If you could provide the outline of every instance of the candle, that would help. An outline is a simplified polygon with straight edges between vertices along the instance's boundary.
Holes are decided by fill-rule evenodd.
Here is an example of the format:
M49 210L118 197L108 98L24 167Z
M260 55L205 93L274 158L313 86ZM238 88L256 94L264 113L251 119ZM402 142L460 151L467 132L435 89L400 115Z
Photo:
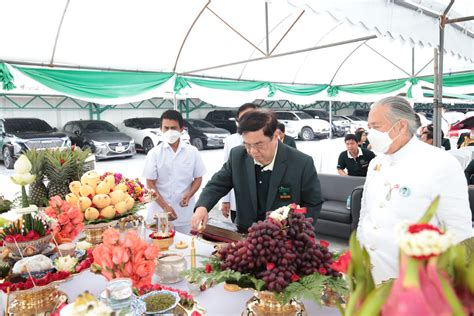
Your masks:
M195 238L193 235L191 245L191 268L196 268L196 257L195 242Z

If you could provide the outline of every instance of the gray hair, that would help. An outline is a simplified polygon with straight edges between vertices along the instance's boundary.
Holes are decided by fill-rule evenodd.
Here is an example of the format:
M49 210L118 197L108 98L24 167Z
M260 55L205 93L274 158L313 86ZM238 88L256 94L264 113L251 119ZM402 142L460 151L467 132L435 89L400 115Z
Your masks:
M401 97L397 96L383 98L372 105L372 109L379 106L387 106L389 109L387 117L393 125L394 124L401 119L406 120L408 125L408 130L411 136L415 135L419 124L417 120L417 115L407 100Z

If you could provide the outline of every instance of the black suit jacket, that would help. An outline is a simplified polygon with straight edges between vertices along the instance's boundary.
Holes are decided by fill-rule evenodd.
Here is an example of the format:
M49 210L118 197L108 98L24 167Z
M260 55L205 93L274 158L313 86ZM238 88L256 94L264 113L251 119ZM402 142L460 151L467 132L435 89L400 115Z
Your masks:
M459 149L460 147L464 142L465 141L465 137L470 138L470 133L462 133L459 137L457 143L457 148Z
M315 224L323 202L319 179L311 157L297 150L279 143L270 181L266 206L268 211L293 203L307 208L306 216L314 218L313 225ZM212 178L204 188L195 207L205 206L209 212L216 203L232 189L234 189L237 204L236 223L241 231L246 231L257 219L257 194L254 161L247 153L244 146L237 146L231 150L228 161L223 166Z
M297 148L296 145L295 139L293 137L286 135L285 136L283 142L283 144L285 144L296 149Z

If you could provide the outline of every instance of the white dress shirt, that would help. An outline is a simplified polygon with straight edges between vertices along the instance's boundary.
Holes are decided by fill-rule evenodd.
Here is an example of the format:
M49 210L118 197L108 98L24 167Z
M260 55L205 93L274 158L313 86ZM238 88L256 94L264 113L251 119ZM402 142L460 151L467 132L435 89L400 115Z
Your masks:
M384 280L397 277L399 263L397 241L397 231L402 223L415 223L419 220L435 197L440 195L440 201L438 209L431 223L446 228L454 237L456 243L472 236L473 232L467 186L463 171L454 157L442 149L429 145L418 140L414 137L403 147L395 153L390 155L384 154L379 155L370 162L364 189L358 230L357 234L358 238L368 251L372 262L374 279L378 283Z
M195 200L194 196L190 199L187 207L180 207L180 202L185 193L189 191L195 178L202 177L206 172L204 164L198 151L195 147L180 141L179 145L175 153L168 143L164 142L152 149L147 155L143 172L143 177L152 180L156 180L156 186L163 198L175 211L177 215L177 219L172 222L176 227L190 225L195 204ZM147 222L153 222L153 216L159 212L163 212L162 208L154 201L148 204Z
M243 140L241 135L237 133L228 136L224 141L224 163L226 163L229 157L231 149L232 149L243 144ZM236 210L236 203L235 196L233 188L228 194L221 199L221 202L226 202L230 203L230 209L234 211Z

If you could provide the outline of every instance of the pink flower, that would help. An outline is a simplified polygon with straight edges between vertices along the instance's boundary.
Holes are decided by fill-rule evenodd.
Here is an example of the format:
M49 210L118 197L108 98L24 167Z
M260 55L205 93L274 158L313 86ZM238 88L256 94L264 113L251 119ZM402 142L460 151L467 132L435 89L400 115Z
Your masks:
M321 246L326 248L329 247L329 243L328 242L324 240L320 240L320 244Z
M144 254L145 258L149 260L153 260L157 257L159 253L159 248L154 245L150 245L145 249Z
M48 203L49 203L49 204L52 208L61 207L61 206L63 202L63 201L60 196L55 196L51 198Z
M114 264L119 265L120 265L129 261L129 254L127 249L122 247L121 247L118 246L114 247L112 252L113 254L112 260Z
M131 276L133 273L134 272L132 263L133 262L129 261L125 264L124 268L124 272L126 276Z
M136 274L141 277L146 277L153 274L154 273L155 263L152 261L144 261L139 265L137 266L136 270Z
M69 223L69 218L67 214L65 213L60 213L57 217L57 219L60 225L64 225L68 223Z
M130 248L134 248L142 241L138 235L137 232L133 231L128 231L125 236L125 238L123 244L126 247Z
M332 263L331 266L332 269L345 274L347 271L348 270L351 258L351 254L348 250L341 255L339 256L338 260Z
M292 282L295 282L301 279L300 278L298 275L293 273L290 278Z
M112 228L107 228L102 235L103 239L103 243L106 245L110 245L112 246L117 244L120 239L120 233L116 230Z

